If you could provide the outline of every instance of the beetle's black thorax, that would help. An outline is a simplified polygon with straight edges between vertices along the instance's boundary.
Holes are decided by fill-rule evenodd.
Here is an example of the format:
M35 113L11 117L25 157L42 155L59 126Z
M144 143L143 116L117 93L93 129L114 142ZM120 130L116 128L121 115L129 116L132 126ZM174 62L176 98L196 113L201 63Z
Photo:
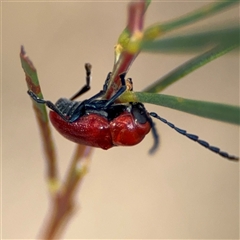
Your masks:
M72 101L68 99L64 98L60 98L55 104L61 113L69 119L69 122L73 122L77 120L81 117L88 114L94 113L106 118L110 121L122 114L125 110L131 112L136 120L141 123L145 123L148 119L146 110L143 104L142 103L114 104L110 105L112 106L104 107L108 100L94 100L90 102L87 100L80 102L82 101Z
M81 102L79 101L72 101L68 99L62 98L61 98L56 102L56 106L62 113L64 115L69 118L69 122L73 122L77 120L81 117L88 114L95 113L106 118L110 121L118 116L123 112L127 110L128 105L118 104L114 104L105 108L104 105L106 104L107 100L96 100L89 102L86 100Z

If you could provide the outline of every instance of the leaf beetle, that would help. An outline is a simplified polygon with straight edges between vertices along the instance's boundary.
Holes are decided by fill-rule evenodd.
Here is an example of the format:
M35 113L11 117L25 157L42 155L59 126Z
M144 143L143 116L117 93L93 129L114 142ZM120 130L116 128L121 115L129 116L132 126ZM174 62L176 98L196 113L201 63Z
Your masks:
M125 73L120 75L122 86L109 100L97 100L97 98L102 97L106 92L111 73L108 74L102 90L91 98L83 101L74 101L74 99L86 92L90 89L91 69L91 64L85 64L86 74L86 85L70 99L61 98L54 104L50 101L38 98L36 94L28 90L28 94L38 103L47 105L52 110L49 114L51 122L58 132L66 138L76 143L101 148L106 150L114 146L132 146L141 142L151 129L153 130L154 144L150 152L154 152L158 145L158 135L151 118L142 103L130 103L126 104L120 103L114 103L119 96L128 89L132 91L132 83L131 79L125 80Z
M159 136L151 117L153 117L163 122L176 131L212 151L230 160L237 160L240 158L228 154L202 140L196 135L188 133L184 130L177 127L173 124L162 118L157 114L153 112L148 113L143 104L139 102L129 103L115 103L116 99L127 90L132 90L132 80L129 78L125 81L125 73L119 75L122 84L118 91L108 100L98 99L104 96L106 92L110 78L111 73L108 74L104 84L103 89L92 97L83 101L73 101L79 96L90 90L91 70L91 64L85 64L86 76L86 83L71 99L61 98L54 104L50 101L39 98L36 94L29 90L28 93L33 100L38 103L47 105L52 110L49 114L51 122L57 131L66 138L76 143L101 148L106 150L114 146L132 146L141 142L148 133L152 130L154 141L152 148L148 151L153 154L159 145Z

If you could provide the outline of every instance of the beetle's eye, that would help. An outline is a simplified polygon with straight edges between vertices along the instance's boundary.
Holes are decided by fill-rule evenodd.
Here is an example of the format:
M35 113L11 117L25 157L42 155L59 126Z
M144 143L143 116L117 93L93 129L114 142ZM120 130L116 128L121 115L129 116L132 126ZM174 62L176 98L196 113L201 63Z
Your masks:
M133 105L132 106L132 113L135 119L141 124L143 124L147 122L147 117L145 109L141 106L143 105L137 104Z

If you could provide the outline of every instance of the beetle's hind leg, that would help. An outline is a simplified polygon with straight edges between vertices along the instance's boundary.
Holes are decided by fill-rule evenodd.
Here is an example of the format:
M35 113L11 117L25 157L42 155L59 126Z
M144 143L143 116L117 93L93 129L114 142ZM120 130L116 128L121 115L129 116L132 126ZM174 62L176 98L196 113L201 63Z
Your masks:
M39 98L36 94L29 90L27 92L32 99L36 102L40 104L46 104L47 106L48 107L55 112L62 118L66 121L68 122L69 121L63 113L50 101Z

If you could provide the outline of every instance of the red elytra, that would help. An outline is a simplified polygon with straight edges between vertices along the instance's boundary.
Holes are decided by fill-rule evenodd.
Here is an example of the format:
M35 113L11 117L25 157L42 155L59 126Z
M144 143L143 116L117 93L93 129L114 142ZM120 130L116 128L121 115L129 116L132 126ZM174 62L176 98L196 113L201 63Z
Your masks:
M112 138L113 144L117 146L132 146L137 144L141 142L148 133L150 132L151 128L149 121L147 121L144 123L140 123L136 120L132 114L128 112L125 112L110 122L110 130Z
M50 110L50 118L51 122L57 131L66 138L76 143L101 148L106 150L114 146L132 146L137 144L141 142L151 129L151 124L147 121L142 124L137 121L134 117L132 113L125 111L118 116L112 120L108 120L108 119L98 114L94 113L87 114L81 117L77 120L71 123L66 121L55 112Z

